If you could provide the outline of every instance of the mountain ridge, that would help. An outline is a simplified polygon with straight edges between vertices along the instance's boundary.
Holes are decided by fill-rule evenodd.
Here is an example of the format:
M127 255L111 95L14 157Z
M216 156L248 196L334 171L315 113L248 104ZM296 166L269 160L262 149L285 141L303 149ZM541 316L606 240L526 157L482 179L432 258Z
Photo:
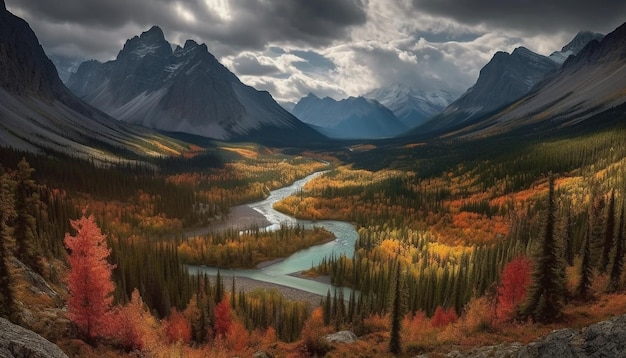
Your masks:
M105 63L93 62L83 63L68 82L68 88L88 102L120 120L164 131L181 132L223 140L244 138L263 128L280 128L292 134L283 138L287 142L302 143L302 139L317 141L323 140L323 136L304 124L277 104L268 92L262 92L244 84L212 55L205 44L199 44L189 39L183 47L178 46L173 50L159 26L153 26L147 31L128 40L118 54L116 59Z
M329 97L320 98L310 92L294 106L293 113L304 122L320 128L329 137L340 139L375 139L392 137L406 131L407 127L395 117L392 111L375 100L359 97L351 97L337 101Z

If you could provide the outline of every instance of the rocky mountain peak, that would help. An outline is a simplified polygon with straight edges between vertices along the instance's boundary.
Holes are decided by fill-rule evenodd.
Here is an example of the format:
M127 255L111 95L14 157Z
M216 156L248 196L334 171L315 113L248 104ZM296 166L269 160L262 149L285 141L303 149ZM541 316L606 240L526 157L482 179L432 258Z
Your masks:
M562 52L570 51L575 54L584 48L587 44L593 40L600 41L604 36L604 34L591 32L592 31L580 31L572 40L561 49Z
M154 26L139 35L127 40L122 50L118 54L118 59L129 58L135 60L140 60L149 55L153 55L157 57L166 57L172 54L172 50L170 44L165 39L163 31L157 26Z

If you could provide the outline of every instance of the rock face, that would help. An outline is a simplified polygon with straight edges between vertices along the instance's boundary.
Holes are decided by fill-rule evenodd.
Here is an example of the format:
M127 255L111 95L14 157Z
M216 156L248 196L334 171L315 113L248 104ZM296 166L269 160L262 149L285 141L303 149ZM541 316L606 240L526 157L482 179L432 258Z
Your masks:
M458 97L444 90L429 92L402 85L397 85L392 87L378 89L365 94L364 97L374 99L378 101L383 105L391 110L398 119L409 128L412 128L421 125L429 119L443 111L443 110Z
M313 125L330 138L351 139L370 139L394 137L406 131L407 127L398 120L390 110L376 101L362 97L352 97L338 101L328 97L321 99L310 93L298 102L291 112L304 122Z
M161 130L186 133L219 139L233 139L255 134L263 130L269 134L274 128L284 134L283 139L291 138L302 145L303 141L324 139L321 135L302 123L273 100L270 94L245 85L210 53L205 45L188 40L183 47L177 46L174 51L159 27L155 26L145 32L128 40L115 60L104 63L90 61L82 63L67 83L71 91L89 103L116 118L127 122Z
M582 330L564 329L554 331L546 337L542 339L524 346L518 343L505 344L487 347L480 347L470 353L464 354L457 352L451 352L446 356L455 358L466 357L479 358L486 357L512 357L525 358L548 357L575 358L598 357L626 357L626 315L588 326Z
M0 318L0 356L4 358L67 358L67 355L57 346L35 333L20 326L13 324L6 319Z

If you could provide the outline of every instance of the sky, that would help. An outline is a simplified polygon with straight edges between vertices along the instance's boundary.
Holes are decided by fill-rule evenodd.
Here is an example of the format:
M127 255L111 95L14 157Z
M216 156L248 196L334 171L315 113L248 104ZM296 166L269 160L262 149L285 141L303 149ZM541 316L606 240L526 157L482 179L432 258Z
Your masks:
M45 51L50 55L105 61L114 59L126 40L156 25L161 27L170 43L182 45L188 39L207 44L209 51L245 83L261 90L268 90L279 103L296 102L308 93L337 99L364 94L374 89L400 85L428 91L444 90L459 95L475 83L480 70L498 50L509 52L522 45L544 56L561 49L581 29L607 34L626 21L626 1L614 0L277 0L5 0L8 10L26 20L37 35Z

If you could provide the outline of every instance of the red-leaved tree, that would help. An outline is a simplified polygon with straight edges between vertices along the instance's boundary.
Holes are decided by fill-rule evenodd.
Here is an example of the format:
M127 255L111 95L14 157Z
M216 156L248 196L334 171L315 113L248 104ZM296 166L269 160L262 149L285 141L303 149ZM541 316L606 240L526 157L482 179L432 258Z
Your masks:
M167 336L170 343L175 343L179 342L183 344L188 344L191 342L192 330L191 324L189 322L182 313L179 313L176 308L172 308L169 318L167 322L166 329Z
M433 327L438 328L444 327L448 325L457 321L458 320L458 316L454 308L443 309L441 306L437 306L433 316L431 319L431 323Z
M214 312L215 318L215 322L214 326L216 337L224 338L229 331L232 322L231 313L231 308L228 297L224 297L216 306Z
M109 334L111 306L113 298L114 285L111 279L112 271L114 267L107 262L110 251L106 242L106 236L102 234L92 215L88 217L84 216L78 220L70 220L72 226L77 232L75 237L67 233L64 240L65 245L70 251L68 258L70 267L67 277L67 283L70 293L67 300L68 310L68 317L78 328L81 333L89 340L99 336L105 336Z
M531 260L524 256L518 256L505 265L502 274L501 283L498 288L497 299L496 316L498 321L502 322L510 320L514 318L518 306L524 302L528 286L531 280L532 264Z

